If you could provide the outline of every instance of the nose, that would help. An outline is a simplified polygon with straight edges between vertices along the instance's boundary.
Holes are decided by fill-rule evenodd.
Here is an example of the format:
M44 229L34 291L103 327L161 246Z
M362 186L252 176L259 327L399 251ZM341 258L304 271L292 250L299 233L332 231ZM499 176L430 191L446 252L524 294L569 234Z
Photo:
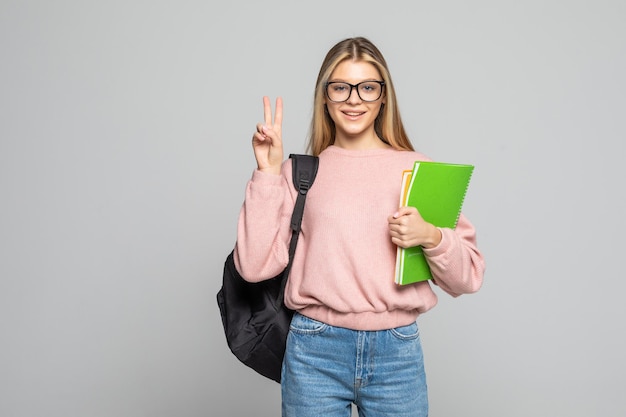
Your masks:
M351 86L351 88L349 96L347 100L345 101L348 103L360 103L361 101L361 99L359 95L358 96L358 91L356 86Z

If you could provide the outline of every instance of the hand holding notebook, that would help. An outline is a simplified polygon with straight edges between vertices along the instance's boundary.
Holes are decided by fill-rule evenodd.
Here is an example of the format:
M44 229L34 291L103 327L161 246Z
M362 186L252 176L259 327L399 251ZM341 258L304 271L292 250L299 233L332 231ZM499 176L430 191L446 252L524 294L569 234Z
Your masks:
M425 161L416 161L412 170L403 171L400 206L412 206L416 208L424 220L438 227L455 228L458 221L465 196L474 169L473 165ZM432 278L431 272L421 246L406 248L397 247L395 282L400 285L404 285L427 280Z

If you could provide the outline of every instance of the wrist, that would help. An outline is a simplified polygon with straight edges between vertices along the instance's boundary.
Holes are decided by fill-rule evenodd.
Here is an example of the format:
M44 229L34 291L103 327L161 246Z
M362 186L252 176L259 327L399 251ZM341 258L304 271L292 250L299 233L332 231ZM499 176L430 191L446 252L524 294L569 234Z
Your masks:
M281 167L280 165L276 167L274 166L273 166L261 168L262 167L257 167L258 171L265 173L279 175L281 174Z
M442 234L441 230L437 227L433 225L430 226L432 226L431 233L429 233L429 236L426 242L423 243L422 246L427 249L430 249L435 247L438 246L442 239Z

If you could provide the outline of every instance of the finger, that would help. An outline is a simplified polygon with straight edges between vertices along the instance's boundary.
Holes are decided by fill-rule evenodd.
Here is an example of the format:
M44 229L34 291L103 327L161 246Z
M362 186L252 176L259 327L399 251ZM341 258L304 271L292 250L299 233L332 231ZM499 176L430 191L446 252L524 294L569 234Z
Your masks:
M264 111L264 115L265 125L269 127L272 123L272 118L271 103L269 97L265 96L263 97Z
M276 100L276 106L274 120L274 125L279 129L280 129L282 124L283 110L283 104L282 97L278 97Z
M252 144L253 148L258 148L256 147L263 146L265 142L266 144L266 138L265 138L258 134L255 134L252 139Z
M417 213L417 211L415 207L409 206L401 206L394 215L394 217L399 218L403 216L412 214Z
M388 222L391 224L401 224L406 221L406 220L405 216L409 214L410 213L405 210L405 207L400 207L396 212L388 217Z
M399 224L400 222L398 213L393 214L395 215L388 216L387 220L390 226Z

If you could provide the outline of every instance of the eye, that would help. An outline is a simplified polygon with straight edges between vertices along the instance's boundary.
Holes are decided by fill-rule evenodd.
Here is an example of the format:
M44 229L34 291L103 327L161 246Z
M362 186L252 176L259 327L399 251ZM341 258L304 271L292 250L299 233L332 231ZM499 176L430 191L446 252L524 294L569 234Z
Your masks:
M371 92L375 92L378 90L379 86L377 83L368 82L361 85L361 91L371 93Z
M348 89L350 87L346 84L340 83L332 83L331 86L332 90L336 92L342 92Z

